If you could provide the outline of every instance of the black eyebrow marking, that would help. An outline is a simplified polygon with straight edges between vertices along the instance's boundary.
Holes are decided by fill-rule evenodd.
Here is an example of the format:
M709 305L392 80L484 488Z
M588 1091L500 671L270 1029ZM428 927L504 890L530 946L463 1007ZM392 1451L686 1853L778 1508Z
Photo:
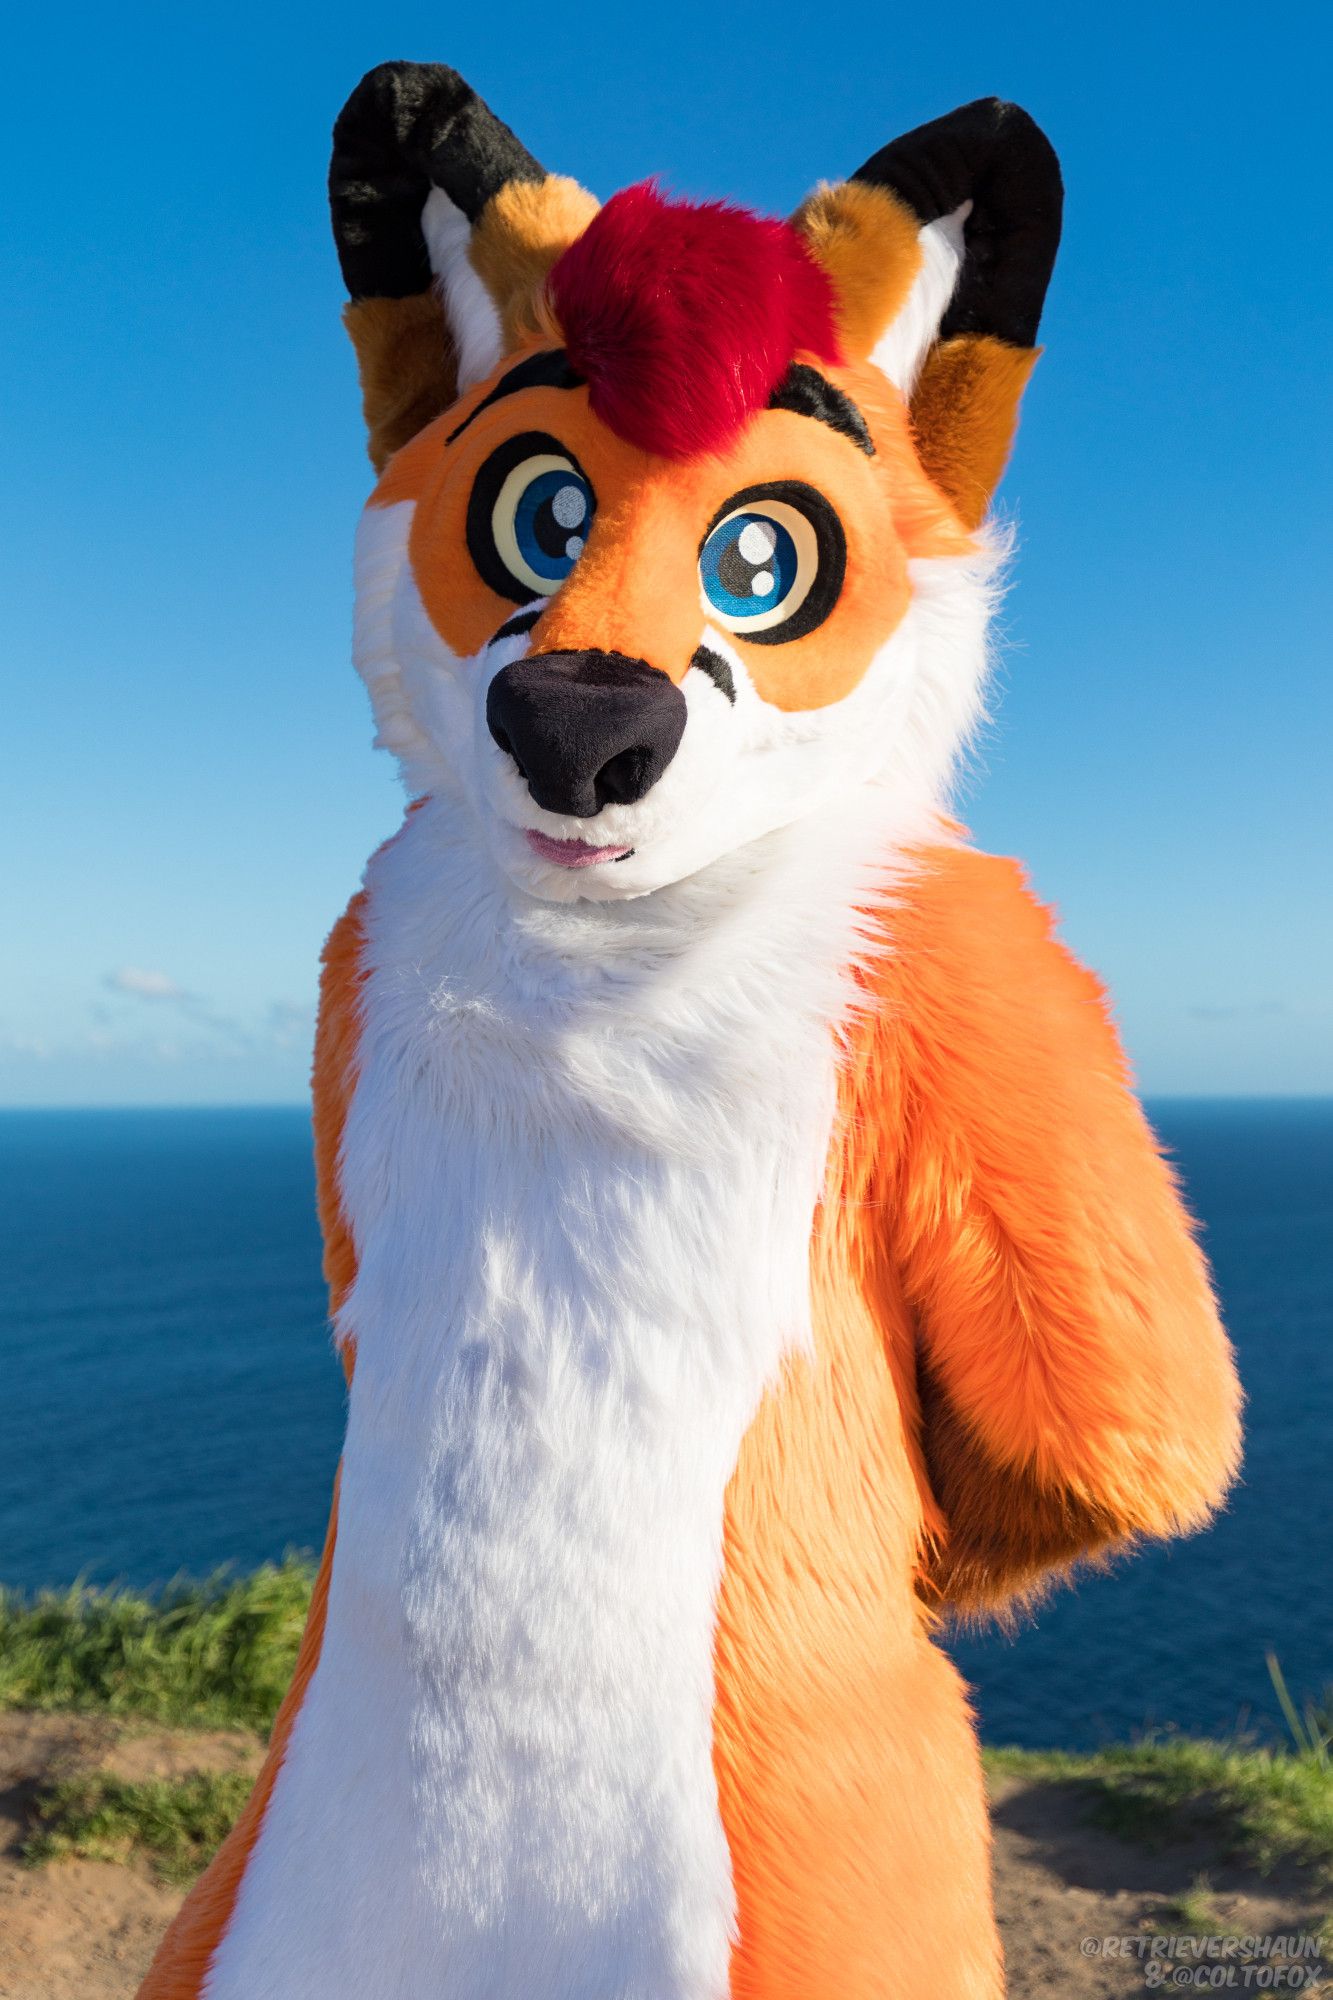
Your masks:
M572 368L563 349L541 351L528 357L509 370L447 438L446 443L451 445L477 416L504 397L528 387L548 386L570 390L583 385L585 379Z
M713 682L733 706L737 699L734 678L729 664L719 655L707 647L700 645L692 655L690 665L704 673Z
M547 608L544 600L539 606L520 611L506 620L487 643L491 646L503 639L524 634L533 628Z
M813 418L846 437L867 455L875 456L875 446L865 419L856 405L844 392L808 364L793 363L769 399L767 408L787 410Z

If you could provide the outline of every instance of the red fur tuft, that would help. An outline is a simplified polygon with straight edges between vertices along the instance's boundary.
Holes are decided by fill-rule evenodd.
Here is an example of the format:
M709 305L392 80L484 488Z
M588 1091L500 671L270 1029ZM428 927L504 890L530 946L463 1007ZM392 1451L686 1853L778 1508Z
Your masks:
M628 443L663 457L687 457L726 445L750 413L764 407L798 350L835 363L839 357L830 282L790 226L723 203L672 203L646 182L614 195L554 266L547 289L573 367L588 380L593 412Z

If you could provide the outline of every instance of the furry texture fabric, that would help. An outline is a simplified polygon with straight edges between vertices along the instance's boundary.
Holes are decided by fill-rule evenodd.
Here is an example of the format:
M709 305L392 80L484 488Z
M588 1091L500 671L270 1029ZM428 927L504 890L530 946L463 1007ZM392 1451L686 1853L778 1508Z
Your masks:
M871 360L906 398L910 398L920 368L935 341L943 315L953 295L966 259L966 223L970 205L965 202L955 211L922 227L917 238L921 262L902 306L882 332L873 349Z
M966 206L970 255L939 324L940 337L947 339L965 333L992 334L1017 347L1034 343L1061 233L1064 189L1057 157L1046 136L1022 108L993 98L978 100L892 141L858 169L855 180L890 191L927 227Z
M947 1611L1005 1613L1086 1556L1199 1525L1237 1466L1239 1392L1188 1215L1133 1095L1101 987L1069 957L1015 865L975 853L946 813L952 773L984 703L987 628L1003 546L982 520L1009 446L1059 221L1053 154L1026 115L988 100L906 136L783 225L631 190L605 207L543 172L449 70L391 64L357 93L331 180L344 263L386 284L350 307L379 481L357 535L355 661L414 803L328 942L314 1076L316 1156L332 1313L350 1386L347 1434L329 1536L295 1678L249 1807L176 1919L142 1991L149 2000L999 2000L981 1765L963 1684L935 1637Z
M338 1550L318 1681L305 1703L208 1989L214 2000L309 1994L623 1993L643 2000L726 1991L734 1892L712 1771L713 1613L721 1572L724 1493L761 1392L812 1339L805 1259L836 1094L834 1023L855 992L844 971L855 950L871 799L857 799L816 856L796 834L632 905L533 905L517 923L502 871L477 866L466 807L441 799L424 806L368 876L358 1072L343 1139L341 1192L358 1250L358 1272L338 1319L357 1341ZM333 1798L356 1796L360 1806L316 1870L299 1866ZM787 994L780 1022L767 1019L772 981Z
M548 273L565 250L587 228L599 209L595 199L570 178L552 175L538 184L514 180L499 190L477 221L469 251L470 259L496 303L504 333L506 351L512 351L528 337L545 330L544 298Z
M690 457L729 444L749 414L764 407L799 350L831 362L839 359L829 281L794 230L721 203L671 203L647 183L615 195L556 263L547 282L548 295L573 365L589 382L592 413L616 434L639 448L668 458Z
M392 455L453 403L458 388L458 361L454 343L433 291L404 298L374 297L348 303L343 319L358 358L369 457L379 473Z
M544 170L456 72L442 65L392 62L379 65L362 79L336 120L329 178L330 213L342 272L350 298L414 296L430 277L421 216L431 190L437 189L474 224L490 200L506 185L544 180Z
M910 410L920 460L935 486L948 497L957 516L969 530L980 527L1007 462L1016 426L1019 403L1040 350L1014 348L991 336L962 335L937 342L930 350L913 389Z

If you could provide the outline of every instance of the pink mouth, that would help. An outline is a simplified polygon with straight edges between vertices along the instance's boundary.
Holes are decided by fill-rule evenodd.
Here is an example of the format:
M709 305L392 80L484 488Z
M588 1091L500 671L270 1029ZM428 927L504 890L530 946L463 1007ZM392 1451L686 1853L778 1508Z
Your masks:
M578 839L570 840L556 839L534 830L525 830L525 838L531 850L542 860L564 868L579 869L602 863L623 860L634 850L627 846L595 846Z

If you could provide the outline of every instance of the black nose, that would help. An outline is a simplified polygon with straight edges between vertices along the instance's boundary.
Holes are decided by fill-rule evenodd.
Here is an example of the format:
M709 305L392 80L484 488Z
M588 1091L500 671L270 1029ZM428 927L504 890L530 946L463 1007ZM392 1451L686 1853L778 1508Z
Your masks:
M687 716L685 696L666 674L637 658L596 650L547 652L516 661L496 674L487 695L487 722L494 740L515 762L538 806L553 813L592 818L608 803L633 803L644 796L667 768L680 743Z

